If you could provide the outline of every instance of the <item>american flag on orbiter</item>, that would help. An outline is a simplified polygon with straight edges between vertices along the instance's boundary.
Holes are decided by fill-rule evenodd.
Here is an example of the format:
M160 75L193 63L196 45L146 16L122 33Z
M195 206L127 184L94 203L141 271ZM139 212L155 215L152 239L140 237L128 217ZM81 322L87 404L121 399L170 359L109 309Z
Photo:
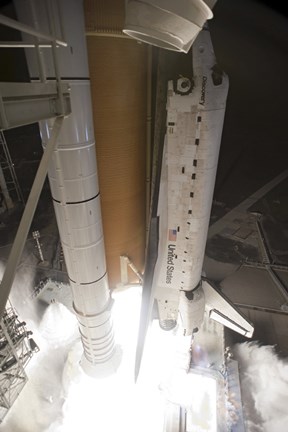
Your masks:
M177 230L175 229L169 229L168 234L168 240L171 241L176 241L177 239Z

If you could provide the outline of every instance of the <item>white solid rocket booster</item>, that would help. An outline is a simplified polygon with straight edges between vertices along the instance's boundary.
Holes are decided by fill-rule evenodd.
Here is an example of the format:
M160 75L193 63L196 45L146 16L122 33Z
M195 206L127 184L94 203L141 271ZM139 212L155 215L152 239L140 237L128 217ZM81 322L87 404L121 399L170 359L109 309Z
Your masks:
M57 47L57 57L62 80L70 83L72 113L64 122L59 136L57 148L53 155L48 172L52 196L68 274L73 294L73 307L79 323L79 328L84 350L84 355L81 363L85 372L92 374L97 373L97 364L100 368L114 357L114 337L111 316L112 301L108 284L101 216L100 197L98 182L88 67L83 10L83 3L78 0L68 0L54 1L49 4L43 0L34 3L24 0L16 0L16 8L19 20L49 33L60 35L68 44L67 48ZM55 79L51 49L41 51L46 79ZM39 75L35 54L31 50L27 50L27 60L31 79L38 79ZM44 147L51 134L53 122L49 120L40 123L40 129ZM47 18L50 13L50 29ZM58 18L61 14L62 24Z

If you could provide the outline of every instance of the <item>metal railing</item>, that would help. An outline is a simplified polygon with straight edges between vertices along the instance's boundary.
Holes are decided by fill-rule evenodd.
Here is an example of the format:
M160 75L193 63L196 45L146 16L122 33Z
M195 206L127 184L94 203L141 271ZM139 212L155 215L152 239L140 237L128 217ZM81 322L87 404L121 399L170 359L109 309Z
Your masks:
M49 0L46 4L47 8L47 21L53 35L51 35L44 33L39 30L0 14L0 24L19 31L33 37L34 41L32 43L23 41L9 41L0 43L0 47L5 48L31 48L35 49L36 53L39 75L39 80L42 84L46 82L46 77L45 68L41 51L44 48L50 48L52 51L53 65L55 73L55 80L57 84L57 92L59 101L60 109L59 115L65 115L65 108L63 92L61 82L61 78L56 49L59 47L67 47L68 45L64 40L60 39L55 36L55 30L53 18L53 9L52 4ZM6 116L5 107L1 93L0 94L0 114L1 124L4 125L1 129L6 129L10 126ZM33 21L37 23L34 4L34 0L30 0L30 4L32 15L35 19ZM61 31L62 33L62 25L60 25ZM58 11L60 16L61 19L60 11Z

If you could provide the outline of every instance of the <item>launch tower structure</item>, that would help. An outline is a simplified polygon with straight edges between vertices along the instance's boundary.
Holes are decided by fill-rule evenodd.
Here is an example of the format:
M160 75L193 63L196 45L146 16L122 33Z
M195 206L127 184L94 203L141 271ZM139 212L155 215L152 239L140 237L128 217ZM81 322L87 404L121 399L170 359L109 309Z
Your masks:
M0 424L25 385L28 379L25 369L33 354L39 351L39 349L35 342L31 337L32 331L27 330L25 322L20 320L15 310L8 300L0 325Z

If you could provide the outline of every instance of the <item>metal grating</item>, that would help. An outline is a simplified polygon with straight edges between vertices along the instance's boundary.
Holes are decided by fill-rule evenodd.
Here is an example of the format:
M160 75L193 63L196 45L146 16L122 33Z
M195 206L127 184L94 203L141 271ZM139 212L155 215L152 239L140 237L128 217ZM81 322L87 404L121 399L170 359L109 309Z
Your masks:
M31 338L32 332L26 329L26 323L20 320L14 309L9 302L8 302L0 323L0 421L1 423L10 408L22 390L28 379L25 370L27 364L35 352L40 351L34 340Z

